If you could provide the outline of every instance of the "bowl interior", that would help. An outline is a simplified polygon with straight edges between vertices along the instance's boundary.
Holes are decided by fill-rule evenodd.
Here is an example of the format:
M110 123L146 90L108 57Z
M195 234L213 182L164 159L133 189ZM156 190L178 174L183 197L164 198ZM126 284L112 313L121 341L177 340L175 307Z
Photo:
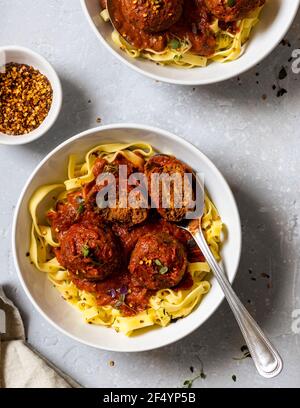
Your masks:
M48 78L53 90L53 101L49 112L43 123L38 128L27 134L15 136L11 135L7 135L1 132L0 133L0 144L21 144L28 143L36 139L48 131L58 116L61 107L62 99L61 85L58 77L51 65L43 58L30 50L20 47L13 47L0 47L0 69L6 64L12 62L29 65L38 70Z
M292 22L299 6L299 0L268 0L263 10L260 23L257 26L251 36L244 53L239 59L226 64L212 63L205 68L181 69L165 66L158 66L152 62L140 59L133 59L129 57L123 52L112 42L111 37L112 28L110 24L103 21L99 14L100 10L99 0L81 0L84 11L97 35L110 50L125 63L140 72L155 79L167 82L188 85L206 84L218 82L238 75L257 64L261 60L272 51L275 46L281 41Z
M21 197L16 212L14 227L14 252L16 265L22 282L26 292L40 312L58 328L65 333L82 342L99 348L117 351L139 351L157 348L173 342L185 336L197 328L209 317L222 301L223 295L217 283L212 279L212 289L204 298L199 307L187 317L179 320L165 328L157 328L149 330L130 338L104 327L88 325L84 323L79 312L62 300L58 292L50 283L44 274L38 271L31 265L26 253L29 247L29 239L31 222L28 210L28 202L33 192L43 184L60 182L66 178L67 163L69 154L77 154L82 157L85 152L98 144L113 142L131 142L139 140L149 142L160 152L172 154L186 162L196 170L204 174L206 186L213 200L217 206L221 216L229 231L228 239L222 251L223 258L230 281L234 279L237 269L240 255L241 241L241 230L239 216L233 196L227 184L219 172L209 160L193 146L181 139L162 131L130 125L121 126L115 125L89 131L69 140L52 152L40 165L27 184Z

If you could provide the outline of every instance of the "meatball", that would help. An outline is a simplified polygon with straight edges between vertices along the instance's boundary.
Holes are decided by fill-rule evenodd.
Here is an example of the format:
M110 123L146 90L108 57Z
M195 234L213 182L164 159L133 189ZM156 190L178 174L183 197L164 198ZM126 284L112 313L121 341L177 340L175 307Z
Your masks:
M154 33L166 30L178 21L182 15L183 5L183 0L138 0L134 1L130 0L123 0L122 3L123 12L126 18L132 25L141 30Z
M120 250L116 238L110 229L97 227L93 225L83 224L74 224L61 238L60 248L56 250L56 255L59 263L75 276L80 279L93 280L104 280L105 278L118 271L120 264Z
M159 290L165 288L170 288L176 286L181 280L186 272L187 264L187 256L184 248L182 244L168 233L161 232L154 234L147 234L139 239L131 255L129 266L129 270L132 277L132 281L134 285L144 287L151 290Z
M126 224L131 226L143 223L147 219L148 215L148 209L130 208L116 208L109 208L103 209L102 214L106 221L111 222L116 222L122 224Z
M148 201L143 188L136 189L137 185L131 185L127 184L127 199L135 197L135 202L123 202L119 194L120 190L119 186L120 182L119 173L119 165L127 165L127 172L124 176L128 178L136 172L141 171L141 169L136 169L131 162L127 161L123 156L119 156L111 163L104 163L98 160L95 164L93 171L94 171L94 175L98 177L97 181L93 185L87 192L87 208L96 212L107 222L116 222L132 226L142 223L147 219L149 211L148 206ZM106 207L102 204L108 205L105 195L110 184L108 179L106 179L106 175L114 175L115 184L111 183L112 188L116 189L116 200ZM105 193L103 197L99 194L101 191ZM102 174L104 178L101 180ZM102 201L105 197L105 202Z
M262 6L265 2L265 0L205 0L205 3L208 9L214 16L223 21L228 22L235 21L246 17L250 12L258 7Z
M195 205L193 201L194 197L193 184L193 171L186 165L172 156L164 155L155 155L145 164L145 171L147 178L152 203L157 209L160 215L165 219L172 222L179 222L185 217L188 212L193 210ZM155 175L159 175L160 179L157 188L153 188L153 184L155 179ZM190 183L188 187L186 184L186 191L189 190L190 194L186 196L184 194L184 183ZM192 178L191 179L183 177L186 174L191 174ZM170 176L169 180L161 178L163 175ZM171 177L179 177L173 182L171 181Z

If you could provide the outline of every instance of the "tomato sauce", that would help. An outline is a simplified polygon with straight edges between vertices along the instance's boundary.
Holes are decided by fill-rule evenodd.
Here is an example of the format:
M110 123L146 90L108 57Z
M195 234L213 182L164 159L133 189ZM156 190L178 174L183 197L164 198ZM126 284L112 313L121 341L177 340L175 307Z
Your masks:
M113 229L116 235L119 237L121 245L124 251L124 257L123 270L122 272L109 277L103 281L96 282L78 279L73 276L71 281L80 289L95 294L99 306L109 305L119 308L123 316L132 316L148 308L150 297L157 292L133 284L130 274L127 269L127 263L131 253L140 237L148 233L167 232L174 237L184 245L186 249L188 258L190 262L204 261L204 257L189 233L166 221L158 219L153 219L145 225L133 228L122 226L116 224ZM182 290L189 290L193 285L193 279L187 271L178 285L173 288L175 291Z
M94 294L99 306L109 305L119 309L124 316L132 316L146 309L149 304L149 299L157 290L155 285L160 282L159 288L171 287L175 290L189 290L193 284L192 278L186 270L187 262L205 261L202 253L189 233L176 225L160 217L157 211L150 210L148 218L143 224L132 225L119 222L111 222L100 215L98 207L90 206L88 199L89 193L95 182L87 184L77 192L68 194L65 200L58 202L55 208L48 212L48 219L54 234L60 243L60 247L55 249L57 259L69 272L71 281L80 289ZM147 279L140 279L128 270L132 253L141 237L151 234L147 244L155 235L161 238L163 245L158 244L154 251L150 242L148 255L152 257L151 274L160 274L159 279L154 276L152 281L153 285L147 284ZM95 162L94 171L95 176L102 172L107 163L100 159ZM135 265L140 266L140 258ZM162 262L157 268L157 261ZM166 269L162 274L160 268ZM129 168L130 174L134 169ZM165 282L171 282L168 286Z
M191 51L202 56L210 56L215 52L216 44L215 36L209 26L212 20L211 16L206 7L203 0L190 0L184 2L183 11L178 21L166 30L163 31L150 33L137 27L128 20L128 9L125 8L124 0L115 0L112 8L111 15L113 21L116 28L127 41L135 47L142 50L149 49L159 52L164 51L168 45L168 41L175 36L183 40L188 39L191 44Z

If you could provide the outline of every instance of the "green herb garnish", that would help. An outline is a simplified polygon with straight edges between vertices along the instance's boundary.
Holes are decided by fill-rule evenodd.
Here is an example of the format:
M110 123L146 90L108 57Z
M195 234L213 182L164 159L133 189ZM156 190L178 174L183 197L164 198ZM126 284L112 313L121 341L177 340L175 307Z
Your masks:
M121 294L118 301L115 304L115 308L119 309L121 306L125 304L125 299L126 295L125 294Z
M180 47L181 44L180 41L177 39L174 38L170 40L168 44L170 48L175 49L181 48Z
M90 248L86 245L83 245L81 249L82 253L82 255L85 257L83 258L87 258L88 257L90 252Z
M77 209L78 214L82 214L85 210L85 205L84 204L80 204Z
M234 7L236 4L236 0L227 0L227 3L229 7Z
M241 348L241 352L244 354L240 357L235 357L232 359L239 361L243 360L247 358L251 358L251 355L249 350L247 346L245 345L244 344Z
M163 266L160 260L159 259L155 259L154 262L157 266Z
M203 365L202 361L198 358L201 366L199 371L197 375L194 377L190 379L185 380L183 384L183 387L186 388L192 388L193 384L196 380L200 378L204 380L205 378L206 380L206 374L205 374L203 369ZM194 372L194 368L193 367L191 371Z
M160 268L159 273L162 275L166 274L168 271L169 270L168 267L164 266Z

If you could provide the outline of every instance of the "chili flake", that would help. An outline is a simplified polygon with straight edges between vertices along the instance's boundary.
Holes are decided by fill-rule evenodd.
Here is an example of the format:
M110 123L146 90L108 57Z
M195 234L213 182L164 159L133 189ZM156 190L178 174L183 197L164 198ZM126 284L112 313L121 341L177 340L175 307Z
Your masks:
M50 83L46 76L42 74L37 70L32 67L25 64L9 63L4 66L4 70L0 72L0 132L10 135L19 135L26 134L38 128L47 116L51 107L53 98L53 91Z

